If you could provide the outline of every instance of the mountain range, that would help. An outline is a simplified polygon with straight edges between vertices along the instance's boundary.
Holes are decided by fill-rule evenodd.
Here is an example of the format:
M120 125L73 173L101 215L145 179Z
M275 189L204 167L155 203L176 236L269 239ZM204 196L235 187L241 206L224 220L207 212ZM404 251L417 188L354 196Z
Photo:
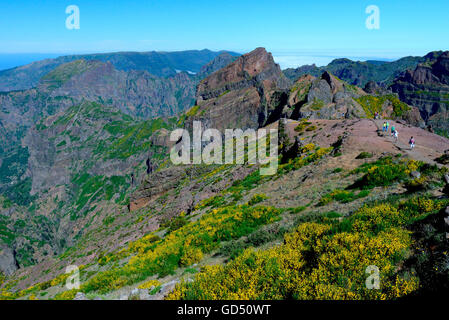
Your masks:
M387 86L399 75L406 70L415 68L418 64L432 58L435 53L431 53L423 57L406 57L390 62L373 60L363 61L354 61L344 58L334 60L326 66L318 67L315 65L306 65L295 69L291 68L284 70L285 75L292 80L297 80L301 75L308 74L318 76L327 71L344 80L351 84L363 87L370 81L374 81L383 86Z
M410 57L391 62L336 60L326 67L307 66L283 71L263 47L242 55L226 52L194 51L182 53L124 53L65 57L37 62L0 73L0 136L0 272L0 299L381 299L425 294L449 288L446 235L449 203L449 141L445 136L448 120L446 99L449 73L447 52L434 52L422 57ZM273 176L261 176L258 165L172 165L168 151L177 143L168 139L173 128L192 130L193 121L201 121L203 128L279 129L279 169ZM366 266L377 265L383 272L382 290L368 290L365 285ZM67 265L79 265L82 285L79 289L65 290ZM397 141L381 129L385 118L400 132ZM414 135L417 148L410 150L407 140Z
M50 71L61 65L78 60L93 60L111 63L118 71L128 71L135 70L146 71L157 77L171 77L180 72L198 73L204 65L208 63L222 53L227 53L234 57L240 54L225 51L215 52L206 49L200 51L158 52L127 52L96 54L74 55L62 56L57 58L38 61L27 65L6 70L0 71L0 91L8 91L29 89L37 85L41 77L42 77Z

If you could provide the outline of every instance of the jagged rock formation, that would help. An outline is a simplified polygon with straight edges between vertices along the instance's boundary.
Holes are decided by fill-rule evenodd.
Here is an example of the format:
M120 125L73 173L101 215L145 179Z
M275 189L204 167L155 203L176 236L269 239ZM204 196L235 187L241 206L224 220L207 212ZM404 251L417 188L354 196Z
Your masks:
M201 81L198 87L196 105L187 114L186 127L190 129L192 121L196 120L201 121L206 128L215 128L221 130L228 128L257 128L267 123L272 112L278 107L281 96L274 94L278 91L286 90L290 83L283 75L279 67L274 61L272 55L263 48L259 48L240 57L235 61Z
M324 72L321 77L313 80L310 84L310 89L307 95L305 104L300 108L299 113L301 118L320 119L360 118L366 116L366 115L363 109L354 99L365 93L362 90L356 87L346 85L346 84L336 78L328 72ZM307 79L301 79L308 81Z
M365 85L364 90L365 92L369 94L382 94L386 93L386 90L380 86L374 81L370 81Z
M428 61L417 66L413 71L409 70L403 75L395 80L391 88L394 92L398 94L401 100L411 105L418 107L423 118L437 133L449 134L449 52L437 52L426 56Z
M351 85L339 79L330 73L326 71L320 77L316 77L309 75L305 75L299 78L290 90L290 94L288 98L287 103L283 110L283 117L294 119L304 118L315 119L343 119L366 118L373 118L376 111L383 118L402 120L416 126L423 126L423 122L420 116L418 109L407 105L399 101L398 97L380 88L377 84L373 83L367 85L368 93L356 86Z

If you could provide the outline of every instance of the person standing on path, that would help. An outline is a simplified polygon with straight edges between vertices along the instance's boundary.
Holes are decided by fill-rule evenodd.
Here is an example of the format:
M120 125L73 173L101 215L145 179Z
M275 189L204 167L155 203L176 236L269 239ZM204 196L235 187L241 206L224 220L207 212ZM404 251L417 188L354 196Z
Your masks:
M409 141L410 146L411 150L413 150L415 146L415 141L413 136L412 136Z
M385 132L387 127L386 122L384 122L383 125L382 132Z
M398 131L396 130L394 130L394 135L393 133L395 142L396 144L398 140Z
M394 136L395 131L395 127L396 126L392 125L391 130L391 136Z
M388 121L386 123L386 131L388 134L388 130L390 125Z

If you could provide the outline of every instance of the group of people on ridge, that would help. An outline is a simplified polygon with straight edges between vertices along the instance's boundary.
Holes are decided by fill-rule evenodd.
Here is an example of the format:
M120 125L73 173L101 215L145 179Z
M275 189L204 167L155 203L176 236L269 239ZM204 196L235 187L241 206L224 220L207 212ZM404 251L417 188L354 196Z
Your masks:
M391 128L391 135L394 139L396 143L398 140L398 132L394 125L392 125ZM390 125L388 121L386 121L383 123L383 127L382 132L386 132L388 135L388 132ZM413 136L412 136L409 141L410 148L413 150L415 146L415 140Z

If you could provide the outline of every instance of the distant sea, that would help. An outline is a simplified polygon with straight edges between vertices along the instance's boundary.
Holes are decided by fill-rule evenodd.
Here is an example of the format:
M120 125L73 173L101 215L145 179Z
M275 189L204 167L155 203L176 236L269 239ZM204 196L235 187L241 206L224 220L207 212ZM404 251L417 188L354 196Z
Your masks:
M62 55L60 54L51 54L35 53L37 54L29 53L13 54L9 54L0 53L0 71L3 70L12 68L28 64L32 62L41 60L49 58L55 58Z

